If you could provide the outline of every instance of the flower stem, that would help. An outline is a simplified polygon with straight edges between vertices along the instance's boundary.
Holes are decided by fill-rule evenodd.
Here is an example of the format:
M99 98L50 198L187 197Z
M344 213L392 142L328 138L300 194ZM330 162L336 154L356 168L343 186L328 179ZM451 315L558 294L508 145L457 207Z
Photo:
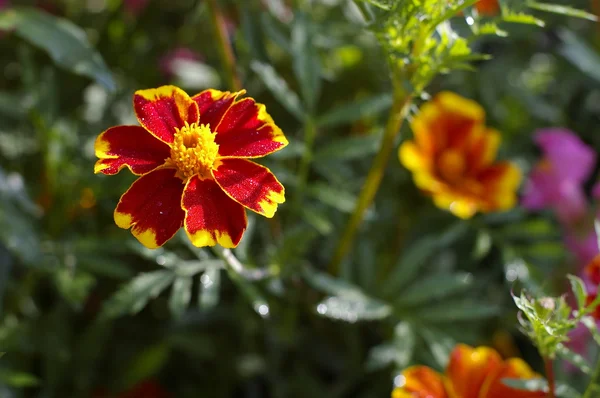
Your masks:
M594 372L592 375L590 382L582 397L583 398L592 398L597 397L600 392L600 357L597 361Z
M390 156L394 148L394 142L405 118L413 98L405 92L401 85L397 83L394 91L394 100L386 126L383 138L379 150L374 159L367 177L361 191L353 212L340 240L332 261L329 265L329 272L333 275L337 275L341 263L348 252L354 240L355 235L363 219L365 213L372 203L379 188L381 182Z
M222 65L226 73L227 83L228 88L235 91L241 90L242 86L236 70L235 57L228 36L225 21L221 12L218 7L216 0L208 0L206 1L210 14L215 36L217 40L219 55L220 56Z
M554 372L553 363L552 359L546 357L544 360L545 369L546 377L548 384L549 390L548 394L548 398L555 398L555 377Z

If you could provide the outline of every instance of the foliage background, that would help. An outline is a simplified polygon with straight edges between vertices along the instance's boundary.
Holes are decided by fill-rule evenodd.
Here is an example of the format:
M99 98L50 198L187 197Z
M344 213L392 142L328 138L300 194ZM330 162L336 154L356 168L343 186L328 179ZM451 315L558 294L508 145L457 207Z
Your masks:
M206 87L228 89L206 2L193 0L151 0L137 11L118 0L12 0L10 5L28 5L74 23L64 31L32 18L21 32L0 32L0 350L8 352L0 361L0 397L88 397L102 389L118 393L146 379L155 379L176 397L388 397L399 369L416 362L442 368L455 342L493 345L505 355L522 355L539 371L540 359L516 328L516 311L509 292L520 287L559 294L566 290L564 275L579 268L562 243L560 229L551 213L531 214L522 209L461 221L438 209L414 187L410 175L393 156L377 198L339 275L328 275L327 267L377 147L391 102L391 88L385 59L374 36L365 28L355 4L345 0L220 0L236 58L236 69L249 95L263 103L290 140L289 148L265 160L287 189L287 199L273 222L250 215L251 227L234 253L246 267L244 273L219 261L220 250L193 249L178 235L164 249L148 251L112 221L112 213L118 199L134 179L126 171L113 178L93 175L93 142L98 133L113 125L135 123L130 100L134 90L174 82L192 94ZM577 132L587 144L599 149L600 73L597 26L592 22L545 15L546 27L503 25L510 37L478 39L474 48L493 56L493 60L476 63L477 72L462 71L438 78L427 91L451 90L476 100L487 110L488 124L504 133L500 157L517 161L525 174L539 157L531 136L540 127L565 126ZM161 58L177 47L193 49L201 61L185 62L169 75L161 71ZM314 151L305 145L306 131L316 130ZM587 0L562 3L589 10ZM302 159L310 160L304 183ZM575 386L581 382L579 374L569 374ZM56 59L31 43L43 44ZM406 124L400 137L411 137Z

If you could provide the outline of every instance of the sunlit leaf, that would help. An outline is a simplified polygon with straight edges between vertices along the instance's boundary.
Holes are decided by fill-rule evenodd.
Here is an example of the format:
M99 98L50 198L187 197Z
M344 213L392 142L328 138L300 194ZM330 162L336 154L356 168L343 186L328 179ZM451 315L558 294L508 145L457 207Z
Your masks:
M187 308L191 299L192 277L184 276L177 276L174 281L169 302L169 307L172 313L176 318L180 318L184 313Z
M592 21L597 21L597 16L586 11L563 5L545 3L529 0L526 3L528 7L534 9L557 14L574 17L585 19Z
M558 347L557 354L562 358L574 365L585 374L591 374L592 369L588 361L582 356L572 351L561 343Z
M586 300L587 294L585 286L582 280L575 276L571 275L567 275L571 285L571 289L577 301L578 306L579 310L586 306Z
M212 267L206 270L200 277L200 282L201 288L199 292L198 301L200 307L204 309L209 309L217 305L219 300L219 297L221 281L220 268Z

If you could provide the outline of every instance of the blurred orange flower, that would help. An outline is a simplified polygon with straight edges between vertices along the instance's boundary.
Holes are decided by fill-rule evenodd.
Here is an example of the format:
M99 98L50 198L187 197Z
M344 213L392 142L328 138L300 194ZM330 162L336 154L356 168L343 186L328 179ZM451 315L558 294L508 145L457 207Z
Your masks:
M475 7L480 14L487 15L495 15L499 13L500 9L498 2L498 0L479 0L475 5Z
M470 218L477 212L489 212L506 210L515 206L517 199L516 192L521 179L521 173L516 166L508 162L494 162L501 139L499 133L485 125L485 112L477 103L450 92L442 92L421 107L419 114L413 119L411 126L414 133L414 140L408 140L401 145L399 152L400 159L403 165L413 172L414 181L419 188L432 196L435 203L439 208L447 209L457 216L463 218Z
M527 379L541 378L541 376L533 371L525 362L517 358L513 358L503 361L499 354L493 349L485 347L472 348L466 345L458 344L452 352L445 374L442 375L426 366L416 366L406 369L401 376L401 384L392 392L392 398L535 398L543 398L547 394L541 390L534 392L514 389L503 384L502 379L508 378Z

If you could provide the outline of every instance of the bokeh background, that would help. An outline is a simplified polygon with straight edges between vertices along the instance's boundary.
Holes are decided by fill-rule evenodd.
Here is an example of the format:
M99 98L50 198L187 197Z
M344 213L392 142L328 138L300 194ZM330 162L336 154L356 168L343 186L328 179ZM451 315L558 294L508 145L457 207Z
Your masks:
M567 292L566 272L579 273L585 260L565 242L565 234L552 211L530 212L520 206L508 212L461 220L437 208L414 185L410 174L394 156L389 163L381 189L338 276L326 271L376 150L391 103L391 89L385 57L354 3L346 0L218 0L243 88L266 107L291 142L288 148L264 160L286 187L287 199L274 222L250 215L250 228L234 253L248 272L224 267L213 250L192 248L180 234L162 249L149 251L114 223L112 213L119 198L135 178L126 171L114 177L93 174L95 136L110 126L137 123L130 103L134 90L175 83L192 95L206 88L229 89L207 3L200 0L0 0L0 8L31 6L26 24L0 32L0 352L0 397L362 397L387 397L399 370L414 362L442 368L455 342L492 345L505 356L522 356L539 371L541 363L534 349L518 331L511 289L558 294ZM494 58L474 65L477 71L456 71L438 78L427 92L450 90L478 101L487 111L487 123L503 133L499 158L515 161L526 175L541 156L532 136L538 128L561 126L573 130L589 147L600 149L600 80L599 25L585 20L545 14L546 27L503 24L510 37L477 39L473 48ZM317 134L306 187L299 180L306 130L315 127ZM557 370L577 387L583 378L579 373L561 365ZM591 11L589 1L575 0L563 3ZM582 225L577 239L590 237L589 225ZM596 178L594 171L584 187L589 195ZM401 139L412 136L408 123L404 124ZM465 22L457 16L457 30Z

